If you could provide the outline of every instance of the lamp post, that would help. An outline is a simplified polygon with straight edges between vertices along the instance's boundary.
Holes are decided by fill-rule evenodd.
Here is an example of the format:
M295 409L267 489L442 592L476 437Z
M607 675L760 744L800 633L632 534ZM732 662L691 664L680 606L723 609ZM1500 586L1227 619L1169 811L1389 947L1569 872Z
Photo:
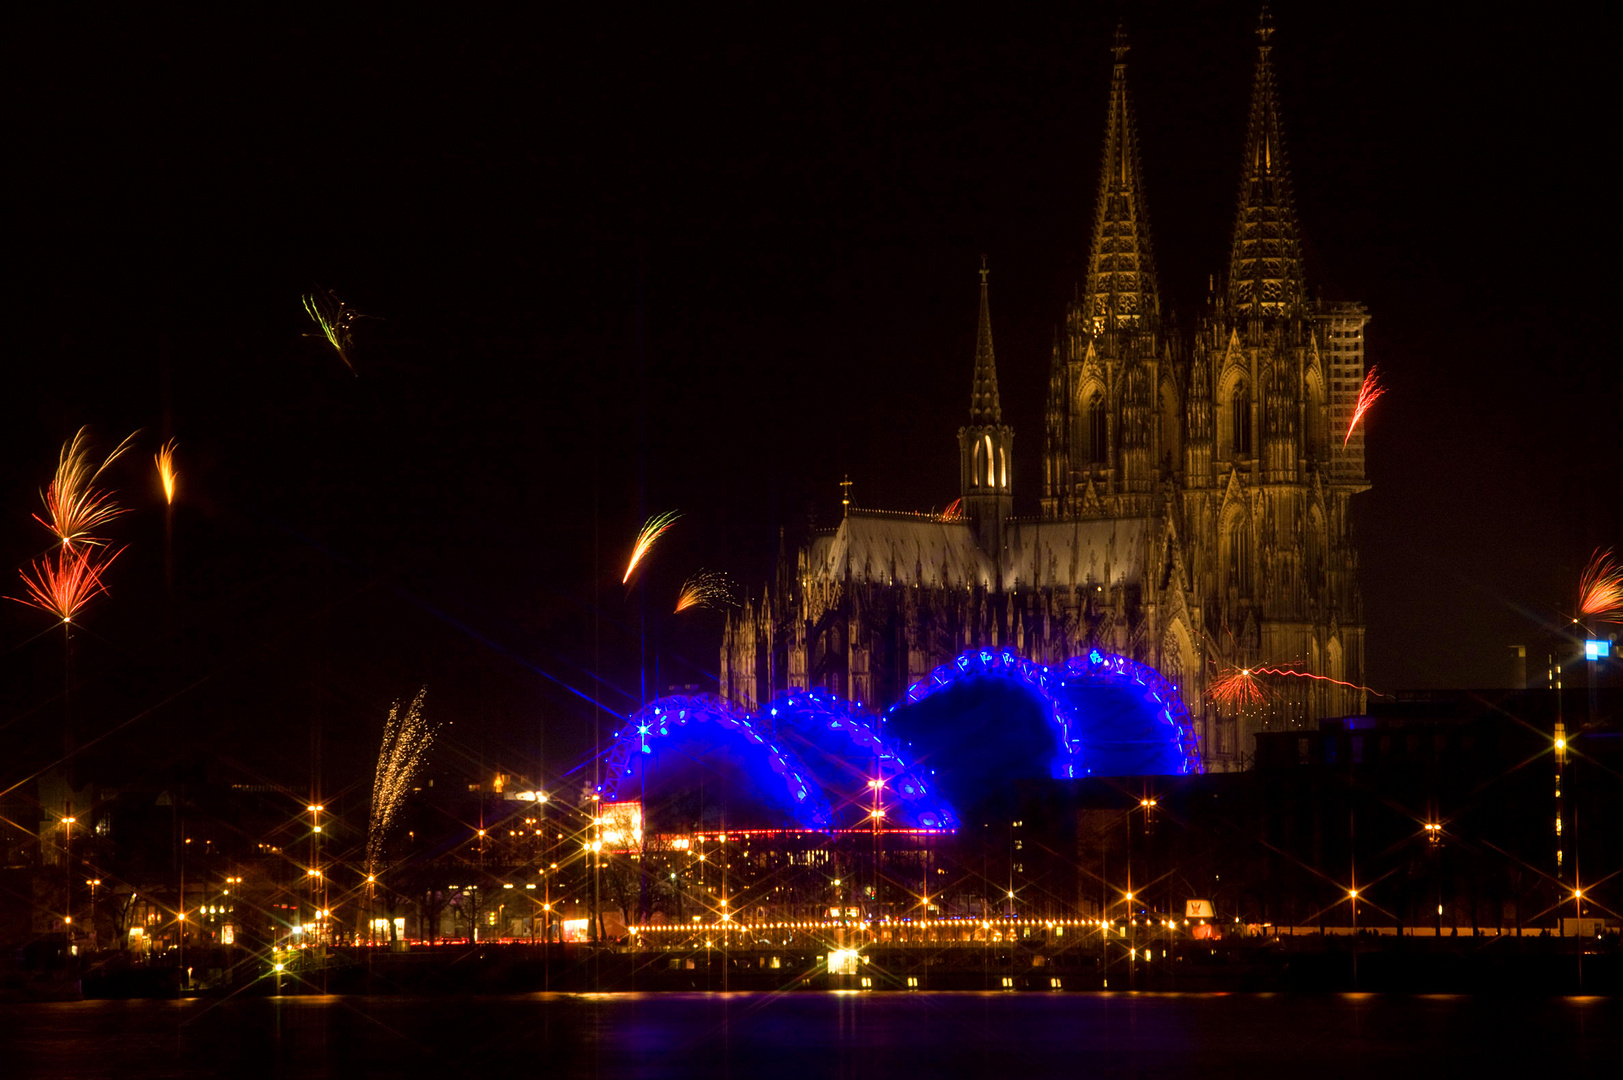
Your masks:
M96 888L101 885L101 879L87 879L90 895L90 932L93 936L96 932ZM94 952L95 943L93 940L92 947Z
M320 841L323 828L320 822L320 817L325 808L322 804L312 803L306 807L311 816L310 868L307 877L311 887L310 898L312 912L319 911L325 907L325 878L321 872ZM323 928L321 924L317 923L316 941L320 941Z
M77 821L75 816L64 816L61 820L63 831L64 870L65 868L64 927L70 949L72 944L72 887L73 865L71 851L71 827Z
M1348 890L1348 896L1352 912L1352 968L1353 986L1356 991L1358 980L1358 910L1357 905L1358 891L1355 887Z

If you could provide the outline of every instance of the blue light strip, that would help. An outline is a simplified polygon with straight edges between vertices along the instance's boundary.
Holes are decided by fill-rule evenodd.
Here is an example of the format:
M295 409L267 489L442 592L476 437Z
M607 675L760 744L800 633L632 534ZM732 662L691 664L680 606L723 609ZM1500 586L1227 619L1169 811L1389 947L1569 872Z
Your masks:
M673 695L658 699L633 714L620 732L609 755L604 781L597 791L604 801L616 801L621 781L628 776L633 753L652 754L653 742L693 723L712 723L726 732L735 733L763 752L772 772L783 779L795 818L805 827L825 830L832 827L832 817L825 792L810 777L810 771L793 751L780 746L761 732L757 714L748 714L715 695Z
M749 713L714 695L672 695L654 701L630 717L610 750L605 779L598 792L607 802L616 799L621 780L629 774L633 754L651 754L653 742L693 722L709 722L763 750L773 772L782 777L797 818L807 828L828 831L834 827L829 798L800 757L761 732L781 724L841 732L861 756L877 758L891 792L913 806L920 827L953 831L960 825L955 811L924 774L904 758L896 742L883 738L875 716L836 694L820 689L782 693L763 709ZM1067 680L1081 679L1141 688L1144 700L1155 707L1161 721L1173 729L1184 775L1202 771L1197 734L1177 689L1149 665L1094 648L1055 667L1037 664L1008 649L972 649L933 670L928 679L910 686L905 699L887 711L923 701L962 680L991 675L1015 679L1027 684L1043 698L1061 751L1052 765L1054 778L1067 779L1090 775L1081 745L1073 733L1078 719L1060 689Z
M1067 676L1095 679L1114 685L1130 684L1143 688L1145 700L1156 708L1162 721L1173 729L1181 760L1181 774L1202 772L1197 736L1180 693L1151 666L1094 648L1057 666L1043 666L1018 655L1011 649L972 649L933 670L929 678L908 688L905 704L916 704L964 679L990 675L1017 679L1029 685L1044 698L1061 752L1053 761L1053 776L1060 779L1075 778L1092 774L1084 759L1084 750L1073 733L1077 719L1072 706L1057 690Z
M858 705L832 692L815 688L810 691L790 691L780 695L769 707L769 715L779 722L805 727L816 727L840 733L864 756L876 758L885 780L885 790L909 804L920 826L930 829L956 830L960 824L956 812L923 773L904 758L897 742L883 737L878 726L878 718Z

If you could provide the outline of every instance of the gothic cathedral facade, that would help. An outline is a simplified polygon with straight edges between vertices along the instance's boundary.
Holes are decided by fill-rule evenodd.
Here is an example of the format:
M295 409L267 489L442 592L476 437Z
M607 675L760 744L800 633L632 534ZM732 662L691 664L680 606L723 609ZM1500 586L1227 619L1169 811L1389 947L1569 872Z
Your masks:
M722 696L749 706L787 688L824 687L879 710L902 697L907 687L970 646L1010 647L1037 663L1056 663L1095 645L1151 664L1178 686L1197 725L1206 769L1244 769L1255 733L1363 711L1364 623L1350 513L1351 497L1366 488L1362 428L1348 429L1364 373L1364 306L1314 300L1306 280L1265 21L1259 42L1232 249L1192 340L1181 339L1165 319L1146 214L1123 39L1117 36L1098 198L1086 275L1057 335L1050 371L1040 470L1040 514L1033 520L1013 516L1014 432L1002 420L984 267L968 423L958 431L961 499L940 516L847 508L840 523L781 553L775 581L727 622L720 656ZM1240 708L1212 700L1209 686L1224 671L1285 667L1322 678L1268 677L1268 701Z

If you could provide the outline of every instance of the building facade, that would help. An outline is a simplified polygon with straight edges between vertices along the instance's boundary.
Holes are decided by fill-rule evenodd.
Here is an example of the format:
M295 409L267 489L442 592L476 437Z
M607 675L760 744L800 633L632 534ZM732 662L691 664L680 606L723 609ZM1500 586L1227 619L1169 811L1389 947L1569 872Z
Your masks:
M1350 514L1352 496L1366 489L1361 429L1347 433L1364 373L1365 308L1357 303L1324 303L1310 293L1282 135L1269 23L1263 21L1259 41L1232 249L1192 338L1180 337L1163 314L1128 86L1125 41L1117 34L1097 205L1086 273L1055 337L1040 458L1040 515L1030 520L1013 514L1014 431L1003 422L984 266L968 419L958 433L962 499L938 516L847 508L840 524L783 551L774 583L728 620L721 649L721 693L750 705L785 687L823 687L881 709L936 667L970 646L1011 646L1030 660L1056 664L1094 644L1152 665L1178 686L1198 728L1207 769L1244 768L1257 732L1363 711L1364 624ZM1321 678L1270 677L1270 701L1237 712L1209 701L1208 686L1224 670L1282 666Z

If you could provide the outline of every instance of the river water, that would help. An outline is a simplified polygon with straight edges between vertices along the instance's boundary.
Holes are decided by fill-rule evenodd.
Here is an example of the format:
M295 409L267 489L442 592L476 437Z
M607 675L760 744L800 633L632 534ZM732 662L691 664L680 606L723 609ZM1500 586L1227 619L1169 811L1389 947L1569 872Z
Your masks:
M802 1077L1193 1077L1345 1077L1552 1076L1613 1076L1623 1061L1623 999L1337 995L1006 993L795 993L781 994L538 995L499 997L296 997L198 1001L108 1001L0 1006L0 1074L10 1077L364 1077L379 1076L690 1077L795 1080Z

